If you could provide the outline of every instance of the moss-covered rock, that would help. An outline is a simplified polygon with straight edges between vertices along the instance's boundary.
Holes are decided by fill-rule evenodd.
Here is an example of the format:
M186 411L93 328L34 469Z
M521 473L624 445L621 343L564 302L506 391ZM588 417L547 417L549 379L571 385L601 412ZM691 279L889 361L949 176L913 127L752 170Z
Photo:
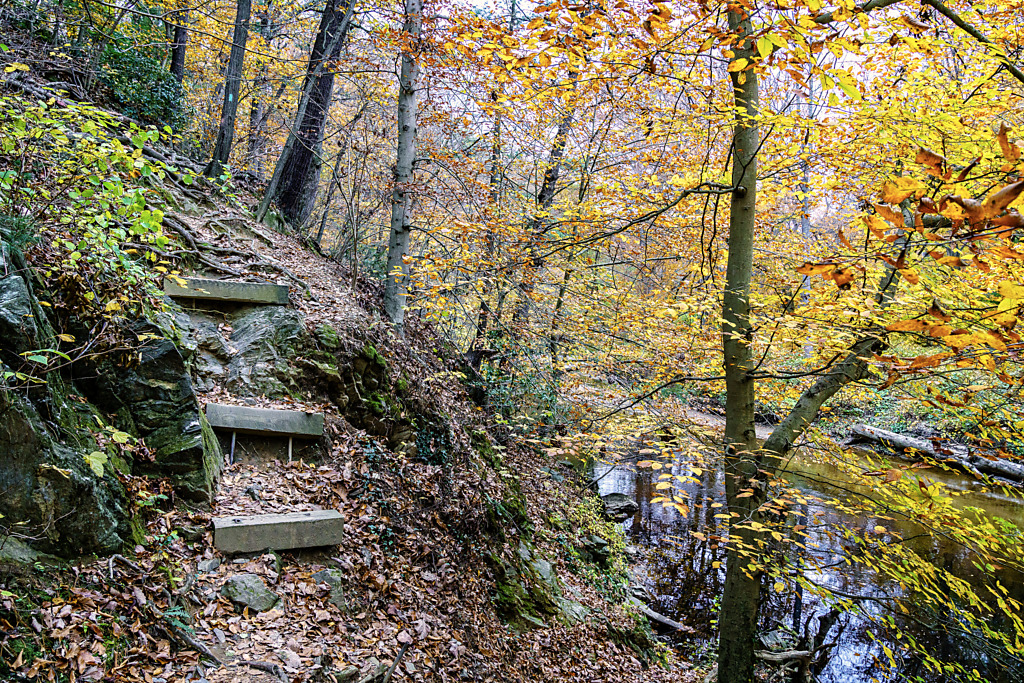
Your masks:
M129 535L129 509L124 490L112 472L99 476L91 470L85 459L88 452L57 442L31 403L10 391L0 397L0 453L4 454L0 467L0 511L6 524L21 523L19 532L33 539L32 544L36 549L63 556L116 552Z
M179 495L197 501L209 501L220 472L221 452L200 407L182 355L173 342L165 337L152 338L137 352L120 357L104 356L75 370L79 377L77 383L89 399L105 412L117 415L120 428L142 438L154 456L153 460L138 462L133 469L136 474L170 477ZM139 323L137 332L155 334L156 330L147 323Z

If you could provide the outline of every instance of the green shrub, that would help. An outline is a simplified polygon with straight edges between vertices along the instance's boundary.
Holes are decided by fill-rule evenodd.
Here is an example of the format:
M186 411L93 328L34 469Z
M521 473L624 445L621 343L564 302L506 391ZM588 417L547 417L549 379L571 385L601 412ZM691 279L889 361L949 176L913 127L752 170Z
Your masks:
M143 122L171 126L176 129L181 129L188 118L180 105L185 99L181 88L162 62L162 48L138 48L127 38L118 36L108 44L100 57L99 66L101 80L111 90L115 103L122 113Z

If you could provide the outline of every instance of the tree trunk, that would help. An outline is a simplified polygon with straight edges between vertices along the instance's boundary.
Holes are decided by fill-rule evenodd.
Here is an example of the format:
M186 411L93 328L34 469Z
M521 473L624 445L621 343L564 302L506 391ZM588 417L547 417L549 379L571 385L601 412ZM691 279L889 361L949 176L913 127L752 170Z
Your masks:
M394 187L392 195L392 212L388 245L386 282L384 296L384 307L390 319L400 333L403 329L408 270L405 258L409 247L410 235L409 211L412 192L413 166L416 150L417 116L417 101L416 84L419 67L415 53L422 29L422 0L406 0L404 32L411 38L411 44L403 49L398 102L398 135L396 163L394 169Z
M263 162L265 142L264 133L270 110L268 104L270 100L268 69L268 65L264 63L255 79L250 107L248 146L247 152L250 168L256 177L262 180L263 176ZM274 34L275 30L271 17L272 7L268 4L267 8L261 14L260 19L259 32L265 43L269 43Z
M545 213L550 209L556 195L562 160L573 121L575 109L572 105L564 114L558 126L541 187L536 199L536 212L528 227L528 238L531 242L528 246L529 259L525 267L519 286L520 299L513 316L513 327L522 332L528 323L530 306L535 289L537 274L543 264L543 258L538 255L537 243L543 235L544 218L541 214Z
M563 316L563 309L565 297L573 272L572 268L566 267L558 292L553 311L549 339L549 347L552 371L552 380L557 385L563 373L559 352L561 339L560 328Z
M732 187L726 284L723 296L723 321L722 332L726 383L725 470L726 494L729 512L735 519L748 520L756 510L755 496L739 498L739 494L755 485L758 471L755 424L755 385L750 373L753 368L752 343L753 335L749 312L749 300L756 213L758 130L756 119L758 107L758 79L753 70L731 73L735 105L732 169ZM748 683L753 678L754 650L760 594L760 573L748 571L749 556L745 552L756 545L756 534L748 527L730 525L724 592L719 622L720 631L718 682L723 683ZM730 29L740 37L732 61L752 59L754 51L750 37L752 28L749 16L741 5L732 5L728 14Z
M364 101L359 110L346 126L346 134L336 153L335 161L328 189L323 212L315 240L317 248L323 250L322 241L328 220L333 196L336 188L340 187L339 177L341 170L341 166L346 156L348 146L352 138L354 127L362 117L368 105L368 101Z
M302 227L312 212L318 192L321 169L321 151L326 123L333 93L334 73L327 64L337 59L342 45L351 25L351 15L354 5L353 0L327 0L321 19L308 64L302 91L306 106L300 106L290 141L278 162L280 170L278 181L273 188L271 199L276 202L286 220L295 228Z
M920 439L861 424L852 425L851 433L860 438L877 442L886 447L898 451L913 450L924 454L936 460L953 464L979 476L983 474L1004 478L1019 485L1024 481L1024 466L1005 459L997 458L991 451L973 450L967 446L946 443L937 445L926 439Z
M248 34L251 9L251 0L238 0L237 10L231 49L226 72L222 115L212 158L204 171L205 176L214 177L221 175L224 166L228 161L232 147L245 50Z
M189 12L186 10L172 14L175 24L174 23L173 41L171 47L171 58L169 70L180 90L183 86L187 48Z

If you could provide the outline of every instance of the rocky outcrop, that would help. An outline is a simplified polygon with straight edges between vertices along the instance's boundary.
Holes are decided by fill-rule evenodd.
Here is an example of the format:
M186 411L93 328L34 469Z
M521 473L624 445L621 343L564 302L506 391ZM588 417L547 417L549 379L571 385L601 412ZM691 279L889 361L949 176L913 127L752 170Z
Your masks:
M114 474L108 471L101 477L91 470L85 458L89 451L59 442L51 433L32 404L13 392L0 393L0 515L9 528L32 539L32 545L39 550L65 556L115 552L129 535L129 519L124 491Z
M241 307L216 319L201 311L190 312L190 329L188 333L195 348L192 360L199 389L206 392L220 385L236 396L282 395L294 387L294 369L289 361L309 342L303 316L296 310L283 306Z
M79 384L88 398L105 412L116 414L121 428L143 439L153 455L153 460L138 462L133 473L171 477L179 494L196 501L210 501L221 469L222 457L218 443L200 407L183 357L177 346L153 324L145 322L136 325L136 333L150 339L125 362L125 358L105 356L81 369Z
M0 516L0 535L14 531L36 550L63 556L115 552L133 536L131 508L118 475L143 474L169 477L180 494L199 501L210 498L221 465L220 451L200 409L183 357L170 335L152 321L138 320L132 331L149 339L129 354L103 353L32 378L17 374L40 364L26 365L25 351L40 349L58 349L62 346L34 295L30 269L18 252L0 242ZM152 458L129 463L114 443L101 448L94 434L107 424L141 439ZM164 323L173 322L167 315L154 317Z

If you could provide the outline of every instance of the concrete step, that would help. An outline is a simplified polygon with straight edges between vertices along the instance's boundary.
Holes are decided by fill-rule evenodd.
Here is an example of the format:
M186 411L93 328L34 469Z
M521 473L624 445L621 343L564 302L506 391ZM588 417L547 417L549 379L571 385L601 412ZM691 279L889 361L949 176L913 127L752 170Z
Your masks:
M317 510L317 511L249 516L231 516L214 518L214 546L224 553L260 552L267 549L286 550L334 545L342 543L344 528L344 520L340 513L334 510Z
M289 300L289 286L270 283L259 283L217 280L200 278L181 278L185 283L184 288L169 278L164 279L164 292L171 297L240 303L286 305Z
M317 439L322 436L324 429L324 418L322 414L283 410L266 409L222 404L208 403L206 407L206 416L211 426L218 429L246 434L269 435Z

